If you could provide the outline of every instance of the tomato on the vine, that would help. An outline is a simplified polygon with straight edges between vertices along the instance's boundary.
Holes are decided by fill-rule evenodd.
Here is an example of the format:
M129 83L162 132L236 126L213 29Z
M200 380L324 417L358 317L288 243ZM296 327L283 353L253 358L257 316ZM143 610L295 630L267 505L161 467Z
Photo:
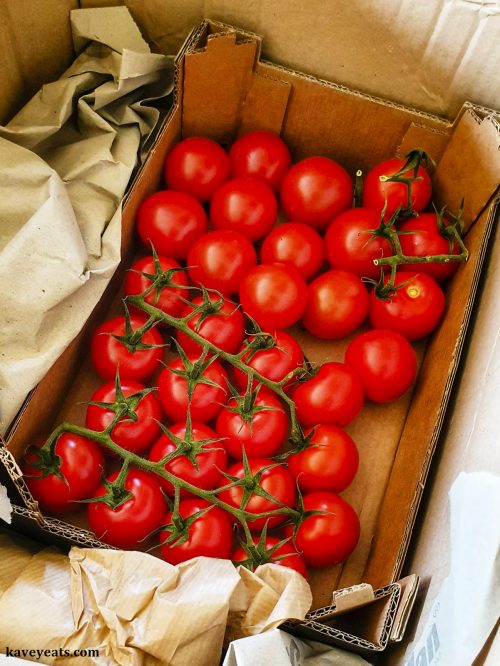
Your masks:
M297 269L306 282L310 280L322 269L325 258L325 243L317 231L307 224L296 222L286 222L272 230L264 239L261 250L261 263L270 263L277 262L290 265Z
M267 535L265 539L264 546L266 553L273 564L287 567L296 571L307 579L307 569L303 560L294 547L290 540L274 550L271 550L283 540L275 536ZM250 559L242 546L238 546L232 553L231 558L234 564L245 563ZM253 541L256 546L259 544L259 536L253 535Z
M232 168L232 177L253 177L263 181L275 191L278 191L282 181L291 164L291 157L289 149L279 136L269 131L253 131L245 134L234 142L229 152Z

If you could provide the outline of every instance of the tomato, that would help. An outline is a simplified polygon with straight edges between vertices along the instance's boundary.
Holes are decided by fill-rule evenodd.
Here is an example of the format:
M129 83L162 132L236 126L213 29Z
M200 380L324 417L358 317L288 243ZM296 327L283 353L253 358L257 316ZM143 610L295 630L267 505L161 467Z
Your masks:
M317 156L304 159L296 164L289 170L282 183L281 190L281 203L286 216L294 221L303 222L319 229L324 229L334 217L351 207L353 196L353 186L352 179L344 168L334 161L325 157Z
M393 254L390 242L386 239L373 233L380 225L380 213L367 208L353 208L336 217L328 228L325 238L327 258L330 265L334 268L348 271L360 277L375 279L379 278L381 269L373 263L373 259L379 259Z
M169 428L170 432L177 438L184 441L183 449L185 453L174 458L165 464L165 469L174 475L201 489L209 490L217 487L223 479L221 472L227 468L227 454L222 442L208 442L198 445L201 449L198 454L196 442L219 439L217 433L205 424L192 423L190 443L186 443L186 423L177 423ZM148 457L153 462L157 462L177 449L178 445L167 434L162 434L152 447ZM158 475L158 481L168 495L174 496L174 488L172 484ZM180 497L189 496L189 492L180 488ZM195 454L195 463L187 457Z
M253 131L245 134L234 142L229 152L232 168L233 177L252 177L263 181L275 191L279 190L282 181L291 164L291 157L290 152L284 141L277 135L269 131Z
M270 391L260 388L252 404L245 408L243 396L237 399L233 396L217 417L215 428L223 446L232 458L241 460L243 447L248 458L266 458L276 454L287 438L288 432L288 417L280 401Z
M207 288L216 290L224 295L237 294L243 277L257 264L257 255L251 242L243 235L234 231L216 231L207 234L198 240L193 246L188 254L187 263L189 275L194 284L200 283Z
M325 258L325 244L319 233L310 226L299 222L287 222L272 230L263 242L261 250L261 263L269 263L278 262L290 265L297 269L304 279L309 282L322 268Z
M137 230L143 243L150 249L152 243L158 255L165 255L177 260L185 260L192 244L207 231L208 222L206 214L202 206L197 199L185 193L168 190L154 193L145 199L141 204L137 213Z
M214 194L210 206L210 222L215 230L231 230L241 233L253 242L265 236L275 224L278 212L278 204L275 196L270 187L263 182L254 178L237 178L227 182Z
M286 328L297 322L303 314L307 303L307 285L297 270L284 264L262 264L249 271L242 281L240 287L240 301L244 311L254 319L265 330Z
M176 271L171 278L173 285L159 286L146 296L144 300L149 304L172 316L178 316L185 306L182 298L189 298L188 282L186 274L177 261L168 257L159 256L158 260L161 270L165 273L172 270ZM126 274L124 286L124 295L138 295L143 293L151 286L152 280L148 276L155 277L155 260L153 256L147 256L134 263ZM145 317L143 311L129 304L130 311Z
M361 334L352 340L346 351L345 362L356 370L362 382L367 397L372 401L382 403L394 400L401 396L408 390L415 380L417 368L416 354L406 338L394 331L376 329Z
M167 509L167 505L158 482L152 475L137 469L129 469L125 482L125 489L131 492L133 496L114 510L102 502L96 502L89 504L87 514L89 526L99 540L121 549L137 549L142 541L160 526ZM105 486L101 485L94 496L104 496L107 492ZM108 482L114 481L118 475L117 471L109 475Z
M276 502L270 500L255 493L252 494L245 508L247 512L255 515L281 509L283 504L288 507L294 507L296 497L295 484L290 474L284 466L279 465L268 459L253 459L248 461L255 483L277 500ZM236 508L241 508L243 496L243 486L235 486L218 494L219 499ZM287 519L285 514L278 514L273 516L257 518L248 522L251 531L260 531L267 524L270 529ZM244 466L242 462L238 462L227 470L227 474L239 478L244 478ZM267 466L272 467L263 471L257 484L255 477Z
M176 371L186 371L183 362L180 358L176 358L168 364L160 374L158 380L158 388L159 398L164 412L169 419L174 422L185 421L189 405L192 422L207 423L217 416L227 398L227 389L228 377L226 372L217 361L213 361L200 375L202 380L207 380L212 383L206 383L202 381L195 386L190 405L188 399L188 388L186 378L177 374ZM191 356L188 360L194 364L198 356Z
M231 165L229 157L222 147L211 139L199 137L190 137L179 142L169 152L166 159L164 173L167 187L190 195L203 202L210 200L215 192L228 178L230 174Z
M180 537L187 537L184 541L175 539L170 544L164 543L171 533L166 530L161 532L160 539L161 548L160 552L162 558L171 564L175 565L198 556L229 559L233 545L233 531L231 519L227 513L218 507L211 505L203 499L187 499L179 503L179 512L181 519L185 519L212 506L209 510L197 517L189 526L185 525ZM172 513L168 512L163 522L166 527L173 526Z
M241 310L234 302L224 298L221 308L202 318L201 314L194 314L187 322L189 328L224 351L233 354L237 352L243 341L245 334L245 320ZM193 355L201 355L202 347L182 331L177 331L176 336L178 342L187 353ZM182 319L186 317L205 301L201 295L192 300L191 305L187 305L181 315ZM212 303L217 304L222 298L211 292L209 298Z
M97 328L92 335L90 351L91 359L96 372L104 379L114 379L118 368L121 379L129 379L139 381L144 380L152 375L156 371L163 356L163 338L156 328L149 329L136 341L128 342L129 346L114 336L125 336L126 321L124 316L106 321ZM136 331L148 321L143 317L131 315L130 320L131 330ZM161 345L145 349L140 349L141 344L150 345ZM134 348L138 344L140 348Z
M300 345L292 336L284 331L275 330L263 342L263 347L255 351L251 348L242 358L246 365L272 381L278 382L282 380L289 374L304 364L304 358ZM245 390L248 383L248 374L235 367L233 373L235 383L241 390ZM255 340L255 336L249 336L246 346ZM253 387L257 386L257 380L253 381Z
M25 480L30 491L42 510L57 513L66 512L78 507L74 502L92 497L101 480L101 476L104 472L105 464L100 448L94 441L79 435L67 432L63 432L58 438L54 448L55 453L60 459L60 465L58 471L63 475L64 479L47 469L36 468L32 464L44 464L35 451L28 450L22 467ZM46 476L42 476L44 472L49 472Z
M333 269L322 274L308 285L308 299L303 318L303 324L309 332L319 338L330 339L345 337L357 329L367 317L369 308L369 294L364 284L358 276L343 270Z
M112 440L121 447L139 455L146 452L157 436L160 429L158 424L162 416L160 405L154 393L148 393L141 398L135 409L137 420L133 421L125 415L114 427L111 433ZM105 430L114 419L115 412L100 406L88 404L85 420L85 427L100 432ZM97 389L91 397L91 401L113 403L116 398L115 383L110 381ZM131 380L123 380L121 384L122 393L127 398L145 389L142 384Z
M332 425L318 425L304 433L310 438L305 449L288 457L287 462L289 471L296 480L302 492L306 493L319 490L324 490L339 493L346 489L352 482L358 469L359 459L357 447L351 437L339 427Z
M370 297L370 322L373 328L393 330L403 335L410 341L416 341L431 333L438 325L444 313L446 305L446 298L438 283L431 277L423 273L410 271L401 271L396 274L395 283L398 288L396 294L385 300L379 299L373 291Z
M360 526L358 517L352 506L335 493L323 491L316 491L304 496L303 501L305 511L315 510L324 511L325 515L313 515L304 519L300 525L296 534L295 543L297 550L307 565L313 567L326 567L344 561L352 552L358 543L360 532Z
M342 427L347 426L360 412L364 403L364 391L361 381L355 371L345 364L336 362L328 362L323 364L312 378L298 385L292 395L296 406L297 416L301 424L305 427L311 427L318 424L330 424Z
M302 558L294 548L293 544L289 541L273 551L271 550L279 544L282 539L274 536L267 535L264 544L265 553L260 564L268 562L293 569L307 579L307 569ZM233 552L230 559L236 564L248 562L248 556L243 547L239 545ZM252 540L256 546L259 544L259 537L255 535ZM256 566L251 566L252 571Z
M450 242L439 232L438 217L435 213L422 213L418 217L414 217L401 224L399 228L400 233L399 238L403 254L409 257L419 257L428 255L447 254L460 254L459 245L454 241L450 250ZM451 261L447 263L419 263L413 267L421 273L426 273L439 282L452 276L458 268L459 262ZM408 266L407 271L413 268Z

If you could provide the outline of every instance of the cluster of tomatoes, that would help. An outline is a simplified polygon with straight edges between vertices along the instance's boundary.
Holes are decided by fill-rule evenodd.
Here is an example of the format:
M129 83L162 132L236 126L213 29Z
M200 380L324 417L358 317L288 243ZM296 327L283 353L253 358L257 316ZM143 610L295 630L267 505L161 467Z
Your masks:
M271 560L306 573L306 566L323 567L346 559L359 539L359 520L353 508L338 495L351 484L358 467L358 447L343 429L359 414L366 398L380 403L396 399L412 386L416 373L416 356L410 342L428 334L438 325L445 308L445 295L437 282L451 276L458 264L450 260L402 266L401 256L458 255L459 249L439 215L423 212L431 197L430 178L417 157L388 160L369 173L364 182L362 206L352 207L354 181L340 165L326 157L310 157L292 165L290 152L280 137L268 132L252 132L237 139L228 153L218 144L206 138L188 138L178 143L167 155L165 166L166 187L143 201L137 213L137 231L149 253L134 264L125 278L126 313L99 326L91 341L91 358L96 371L105 381L90 398L84 427L66 427L42 449L28 451L24 470L30 490L44 509L55 513L71 509L76 501L88 501L88 524L99 539L121 548L137 548L141 540L160 528L161 555L173 564L197 555L228 558L251 566ZM300 322L311 334L329 340L351 335L368 318L373 328L352 338L343 362L329 362L311 370L296 339L284 330ZM121 450L126 463L102 481L105 459L115 467ZM373 262L398 255L398 270L387 263L386 272ZM165 348L173 335L172 352L165 361ZM280 206L287 221L277 225ZM235 547L235 523L242 544ZM389 285L384 299L376 295ZM377 284L370 291L367 280Z

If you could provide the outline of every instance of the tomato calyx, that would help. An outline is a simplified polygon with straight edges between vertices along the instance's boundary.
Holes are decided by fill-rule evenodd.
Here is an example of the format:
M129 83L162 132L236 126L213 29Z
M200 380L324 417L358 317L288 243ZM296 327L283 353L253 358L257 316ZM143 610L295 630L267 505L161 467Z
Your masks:
M249 371L247 387L245 393L240 394L230 383L228 387L234 402L234 407L229 404L225 405L225 410L232 413L236 414L241 418L242 422L241 428L248 423L251 435L253 430L253 419L257 413L265 411L279 411L279 409L271 405L260 405L256 404L262 384L257 384L253 389L253 374Z
M29 465L40 472L40 478L45 478L51 474L53 474L60 479L69 487L68 481L62 473L61 468L62 460L60 456L55 453L54 447L46 448L45 447L29 446L25 454L30 458Z
M186 416L186 423L185 432L182 438L177 436L173 431L163 424L159 424L161 430L169 439L174 444L175 449L157 461L160 465L165 466L172 460L182 455L188 459L196 470L199 471L199 466L197 458L198 455L212 451L221 448L220 446L210 447L206 445L219 444L223 438L217 438L195 439L193 431L191 415L189 409Z
M168 537L160 539L161 545L165 545L173 547L178 546L188 541L190 534L190 529L194 522L204 515L209 511L214 508L214 505L210 505L199 510L186 517L182 517L179 509L180 499L179 487L175 487L175 493L174 502L170 518L171 522L167 525L163 525L156 531L162 534L168 533Z
M243 560L233 561L234 564L238 566L240 565L252 571L259 566L268 563L276 563L286 558L290 557L291 553L284 554L275 556L275 553L291 540L291 537L286 537L278 541L275 545L266 547L267 537L267 523L261 530L257 543L252 539L245 541L240 540L239 544L247 556L247 559Z
M124 335L120 335L115 333L101 333L105 335L109 335L125 346L128 352L132 353L138 351L156 348L162 348L166 346L166 343L157 344L151 343L145 343L142 339L145 333L158 325L160 323L154 317L150 317L142 326L134 330L131 325L130 312L125 302L124 307L124 312L125 328Z
M125 396L122 390L118 367L115 377L115 400L110 402L102 401L88 401L86 405L94 405L115 413L113 420L108 425L103 432L110 434L116 424L120 421L128 421L137 422L138 419L137 408L141 400L147 395L157 390L156 387L147 387L128 396Z
M184 368L183 370L167 366L172 373L183 378L186 382L186 387L188 399L190 403L194 392L196 385L203 384L219 388L224 388L215 382L204 376L204 373L207 369L217 358L216 354L209 355L208 347L204 347L201 355L196 361L191 360L179 343L174 339L177 351Z
M139 295L144 299L154 293L153 299L153 304L157 307L163 289L168 288L190 290L190 287L175 282L174 278L177 273L184 273L185 269L181 267L177 268L176 267L163 270L157 253L152 242L151 245L151 252L153 259L154 273L150 273L143 271L130 270L143 276L148 279L151 283L144 292ZM127 297L124 299L125 305L128 300L133 300ZM179 298L189 304L188 299ZM137 306L140 308L140 304Z
M125 459L118 475L114 481L110 481L103 477L102 484L105 489L105 493L96 497L82 500L78 502L84 504L100 503L104 504L113 510L117 509L133 497L133 493L125 488L125 482L129 469L129 461Z
M394 182L404 184L407 188L407 204L405 208L400 211L400 217L406 217L412 214L412 202L411 198L412 188L412 184L416 181L421 181L423 177L418 175L418 171L423 162L426 166L436 166L428 153L420 149L416 149L409 152L406 156L406 161L399 171L390 175L380 175L378 179L382 182ZM414 172L410 176L406 175L410 172Z

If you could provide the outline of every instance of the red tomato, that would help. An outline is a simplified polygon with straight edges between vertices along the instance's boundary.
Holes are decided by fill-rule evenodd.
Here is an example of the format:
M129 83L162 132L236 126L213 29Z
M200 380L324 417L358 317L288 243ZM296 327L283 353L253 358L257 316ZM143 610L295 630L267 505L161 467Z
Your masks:
M254 478L264 467L273 466L262 473L258 485L278 501L272 501L253 492L245 508L247 512L255 515L280 509L282 504L288 507L294 507L296 497L295 484L290 474L284 466L275 464L271 459L251 459L248 464ZM218 496L220 500L236 508L240 508L243 497L243 486L235 486L221 492ZM267 524L270 529L287 519L285 514L278 514L273 516L258 518L248 522L251 531L260 531ZM238 478L244 478L244 464L239 462L228 469L227 473Z
M261 263L269 263L278 262L290 265L297 269L304 279L309 282L322 268L325 258L325 243L319 234L309 225L297 222L287 222L272 230L263 242L261 250Z
M380 213L366 208L353 208L343 213L333 220L327 231L325 238L328 263L334 268L350 271L359 277L377 279L380 275L380 267L375 265L372 260L393 255L389 241L381 236L374 235L374 231L378 229L380 224Z
M221 443L232 458L241 460L243 447L248 458L266 458L276 454L287 438L288 430L288 417L280 401L270 391L260 388L253 404L246 411L242 395L241 399L231 398L218 415L215 427L218 436L222 439Z
M367 397L374 402L384 403L397 399L407 391L415 380L417 368L416 354L406 338L393 331L375 329L362 334L353 339L347 349L345 359L346 364L354 368L360 377Z
M306 493L319 490L324 490L339 493L346 489L351 483L358 469L359 459L357 447L351 437L339 427L332 425L317 425L316 427L307 431L306 436L312 435L305 449L288 457L287 462L289 471L296 480L302 492Z
M438 223L438 216L434 213L423 213L417 217L411 218L399 226L399 232L404 232L398 237L404 254L409 257L419 257L428 255L447 254L460 254L459 245L454 241L450 252L450 242L440 234ZM450 278L456 271L460 262L451 261L447 263L420 263L413 267L421 273L425 273L439 281Z
M138 419L134 422L125 416L114 427L111 433L112 440L121 447L139 455L146 452L157 436L160 429L158 424L162 416L160 405L154 394L150 393L142 397L135 410ZM110 409L90 404L87 408L85 426L90 429L100 432L105 430L113 420L116 413ZM96 390L91 397L91 401L112 403L116 400L115 382L108 382ZM121 384L121 389L125 397L131 396L141 391L145 388L142 384L131 380L123 380Z
M236 178L225 183L213 196L210 207L210 222L215 230L231 230L241 233L254 243L268 233L276 221L278 212L278 206L276 198L270 187L263 182L254 178Z
M196 314L187 321L187 326L205 339L216 345L220 349L232 354L236 353L242 344L245 334L245 320L241 310L235 303L227 299L223 299L222 307L217 311L201 319L201 314ZM176 336L179 343L188 355L202 355L202 347L183 332L177 331ZM181 315L182 319L186 317L204 302L203 297L199 296L192 300L191 305L187 305ZM211 302L216 304L222 298L212 293L209 297Z
M369 295L365 286L359 277L347 271L334 269L324 273L309 284L307 305L303 318L303 324L309 332L317 337L327 339L333 339L345 337L357 329L363 322L368 314L369 306Z
M200 382L195 387L190 405L188 401L187 384L186 378L175 373L186 369L181 358L176 358L167 365L159 376L158 381L159 398L164 412L171 421L178 422L185 421L189 405L192 422L207 423L217 416L227 398L227 387L228 377L226 372L217 361L213 361L204 371L201 376L204 379L209 380L210 384ZM190 361L194 363L198 357L190 357Z
M342 427L347 426L360 412L364 403L364 392L361 381L355 371L345 364L336 362L327 362L322 365L317 373L310 379L298 385L292 396L295 403L299 421L305 427L311 427L318 424L330 424Z
M55 445L55 453L60 459L59 472L63 475L64 480L51 471L43 477L44 470L34 467L33 464L42 462L34 451L28 451L22 468L26 483L30 491L42 510L57 513L65 512L77 508L76 501L93 497L95 491L99 485L105 468L104 458L97 443L80 435L64 432L59 436Z
M215 192L228 178L230 174L231 165L229 157L222 147L211 139L199 137L191 137L181 141L172 148L167 156L165 164L165 180L168 188L186 193L203 202L210 200Z
M210 509L196 518L189 526L184 528L184 534L187 538L183 541L175 539L169 544L164 543L171 533L166 530L161 532L160 541L161 547L160 552L162 558L171 564L175 565L195 557L208 557L229 559L233 545L233 532L231 519L227 513L213 504ZM201 499L187 499L179 503L179 514L183 520L211 506L209 503ZM166 516L163 524L167 527L173 524L171 511Z
M262 264L249 271L243 279L240 286L240 301L244 311L254 319L265 330L286 328L297 322L303 314L307 303L307 286L300 274L293 267L282 264Z
M296 164L289 170L282 183L281 190L281 201L284 212L288 218L299 222L303 222L319 229L324 229L334 217L351 207L353 196L353 185L351 177L338 163L325 157L316 156L304 159Z
M187 260L189 275L194 284L200 283L209 289L214 289L225 295L237 294L243 277L257 264L257 258L255 250L251 242L242 234L232 231L216 231L207 234L197 241L190 250Z
M208 224L206 213L197 199L185 193L168 190L154 193L145 199L140 205L137 215L137 230L142 241L149 249L153 245L158 255L165 255L177 260L185 260L190 248L196 240L206 233Z
M424 273L407 271L401 271L396 274L395 284L400 287L394 296L384 300L379 299L373 291L370 297L370 322L373 328L393 330L403 335L410 341L416 341L431 333L438 325L445 311L446 299L442 290L434 279Z
M169 315L178 316L186 304L180 299L189 297L187 276L184 270L178 270L172 276L173 286L159 286L145 297L146 303L153 305ZM124 295L139 295L146 291L151 285L152 281L148 276L155 276L155 262L153 256L147 256L134 263L126 275L124 287ZM168 257L159 256L158 261L163 272L181 268L178 262ZM131 312L144 316L144 312L133 306L129 306Z
M113 509L102 502L89 503L87 515L89 526L98 539L110 545L123 549L137 549L142 541L160 526L167 509L167 504L157 481L152 475L137 469L130 469L125 480L125 489L132 493L132 497L117 508ZM103 484L96 492L95 497L106 495L106 489ZM112 483L117 477L119 472L114 472L107 480Z
M196 442L207 440L218 440L218 434L207 425L192 423L191 445L185 441L186 429L185 423L177 423L169 428L172 434L185 442L184 454L177 456L164 465L166 470L176 476L201 489L210 490L216 488L223 479L221 472L227 468L227 454L222 442L208 442L198 446L203 450L196 454ZM153 462L157 462L177 449L177 445L166 434L162 434L152 447L148 457ZM174 496L174 487L169 481L158 476L157 480L168 495ZM190 496L188 491L180 489L180 497ZM187 456L195 453L196 466Z
M289 149L279 136L269 131L254 131L245 134L234 142L229 152L232 168L233 177L253 177L263 181L275 191L278 191L282 181L291 164L291 157Z
M145 334L128 348L124 343L114 336L125 336L125 317L121 316L105 322L95 330L92 336L90 351L92 363L97 373L104 379L114 379L118 368L121 379L129 379L139 381L147 379L156 371L163 356L163 347L153 347L146 349L135 349L134 344L160 345L164 344L163 338L156 328L149 329ZM148 321L143 317L131 315L130 320L132 331L136 331Z
M294 548L293 544L289 541L284 544L272 552L269 552L283 539L273 536L266 536L264 546L267 554L259 564L263 564L270 561L274 564L290 568L300 573L303 577L307 579L307 569L302 558ZM236 564L243 563L248 561L248 557L243 547L239 546L233 552L230 559ZM259 537L255 535L253 538L254 545L259 545ZM252 571L256 566L252 566Z

